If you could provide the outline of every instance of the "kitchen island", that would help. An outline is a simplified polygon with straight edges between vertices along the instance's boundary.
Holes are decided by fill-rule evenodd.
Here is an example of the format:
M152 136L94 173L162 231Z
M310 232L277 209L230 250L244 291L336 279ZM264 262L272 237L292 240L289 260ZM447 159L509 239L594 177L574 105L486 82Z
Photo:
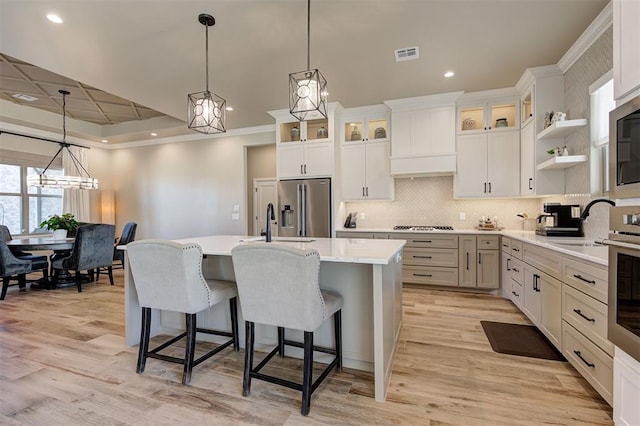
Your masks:
M374 372L375 400L384 401L392 369L402 321L402 250L405 240L377 240L314 238L275 238L270 244L284 244L295 247L316 249L320 255L320 287L340 293L344 300L342 315L343 361L345 367ZM231 251L235 246L243 244L266 244L258 238L238 236L210 236L175 240L181 243L196 243L201 246L205 255L203 262L203 273L206 278L234 280ZM141 312L133 278L125 261L125 331L127 344L131 346L139 343ZM184 328L184 315L162 310L159 315L155 310L152 315L151 336L163 333L171 333ZM197 316L199 327L230 329L228 305L221 304ZM277 342L276 328L256 326L256 349L271 349ZM333 346L331 321L327 321L316 332L315 340L320 345ZM302 340L302 333L288 329L286 338ZM244 327L240 326L240 344L244 347ZM288 354L301 357L301 352L290 350ZM323 362L329 359L318 356L316 360ZM239 308L239 322L244 322Z

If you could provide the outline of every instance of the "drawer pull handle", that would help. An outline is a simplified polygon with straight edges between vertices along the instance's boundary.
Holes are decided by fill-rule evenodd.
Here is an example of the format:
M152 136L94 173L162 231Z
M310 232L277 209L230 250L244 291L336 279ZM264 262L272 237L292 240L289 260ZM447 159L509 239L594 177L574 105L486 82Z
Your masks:
M595 364L591 363L584 359L580 351L574 350L573 352L582 360L584 364L591 368L595 368Z
M512 294L517 297L519 297L519 294L514 291L512 291Z
M593 280L589 280L585 278L578 274L573 274L574 277L578 279L588 283L591 284L595 285L596 283L597 282Z
M590 322L596 323L594 318L590 318L586 316L582 313L580 309L573 309L574 312L586 320Z
M512 248L513 251L519 252L521 251L517 248Z
M502 244L503 247L508 248L509 248L509 245L507 244Z
M413 276L420 277L432 277L432 274L421 274L413 273Z
M507 271L509 271L513 268L510 267L510 263L511 259L509 258L505 259L507 260L506 267Z
M417 255L413 255L413 258L417 258L432 259L432 256L425 256Z
M517 269L518 268L513 267L512 266L512 270L516 272L517 273L521 272Z
M432 243L432 241L430 240L413 240L413 242L422 243Z

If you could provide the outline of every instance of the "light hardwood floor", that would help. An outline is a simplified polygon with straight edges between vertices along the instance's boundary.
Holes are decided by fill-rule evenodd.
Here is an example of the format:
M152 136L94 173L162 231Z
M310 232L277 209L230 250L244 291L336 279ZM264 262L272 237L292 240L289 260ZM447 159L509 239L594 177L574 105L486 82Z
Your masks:
M124 345L123 271L115 271L116 286L110 287L105 276L96 284L85 284L83 294L72 288L53 291L19 291L13 286L0 306L0 424L75 425L255 424L260 425L437 425L612 424L612 410L568 363L497 354L492 351L480 325L480 320L527 323L526 318L509 302L499 297L412 288L404 289L404 324L386 403L373 401L372 374L351 370L332 374L313 396L310 416L300 416L300 393L259 381L253 381L251 396L245 399L241 394L243 351L235 353L230 349L196 367L190 386L180 385L181 366L150 359L142 376L135 373L137 347L129 348ZM300 372L300 362L285 359L272 368L294 375Z

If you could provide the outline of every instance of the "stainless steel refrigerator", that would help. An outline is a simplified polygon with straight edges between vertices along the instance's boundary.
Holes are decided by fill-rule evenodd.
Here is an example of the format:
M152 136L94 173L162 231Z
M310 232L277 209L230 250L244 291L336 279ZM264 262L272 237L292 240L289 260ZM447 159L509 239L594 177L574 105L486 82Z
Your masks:
M328 177L319 179L293 180L283 180L278 182L278 237L324 237L329 238L331 234L331 181Z

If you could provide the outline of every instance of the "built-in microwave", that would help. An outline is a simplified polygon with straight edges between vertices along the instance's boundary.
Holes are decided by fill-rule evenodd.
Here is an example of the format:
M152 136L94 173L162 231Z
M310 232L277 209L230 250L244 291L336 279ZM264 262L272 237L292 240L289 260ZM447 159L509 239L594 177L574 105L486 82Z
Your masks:
M610 128L609 148L610 152L610 198L635 198L640 197L640 95L619 106L610 112L610 118L609 122Z

